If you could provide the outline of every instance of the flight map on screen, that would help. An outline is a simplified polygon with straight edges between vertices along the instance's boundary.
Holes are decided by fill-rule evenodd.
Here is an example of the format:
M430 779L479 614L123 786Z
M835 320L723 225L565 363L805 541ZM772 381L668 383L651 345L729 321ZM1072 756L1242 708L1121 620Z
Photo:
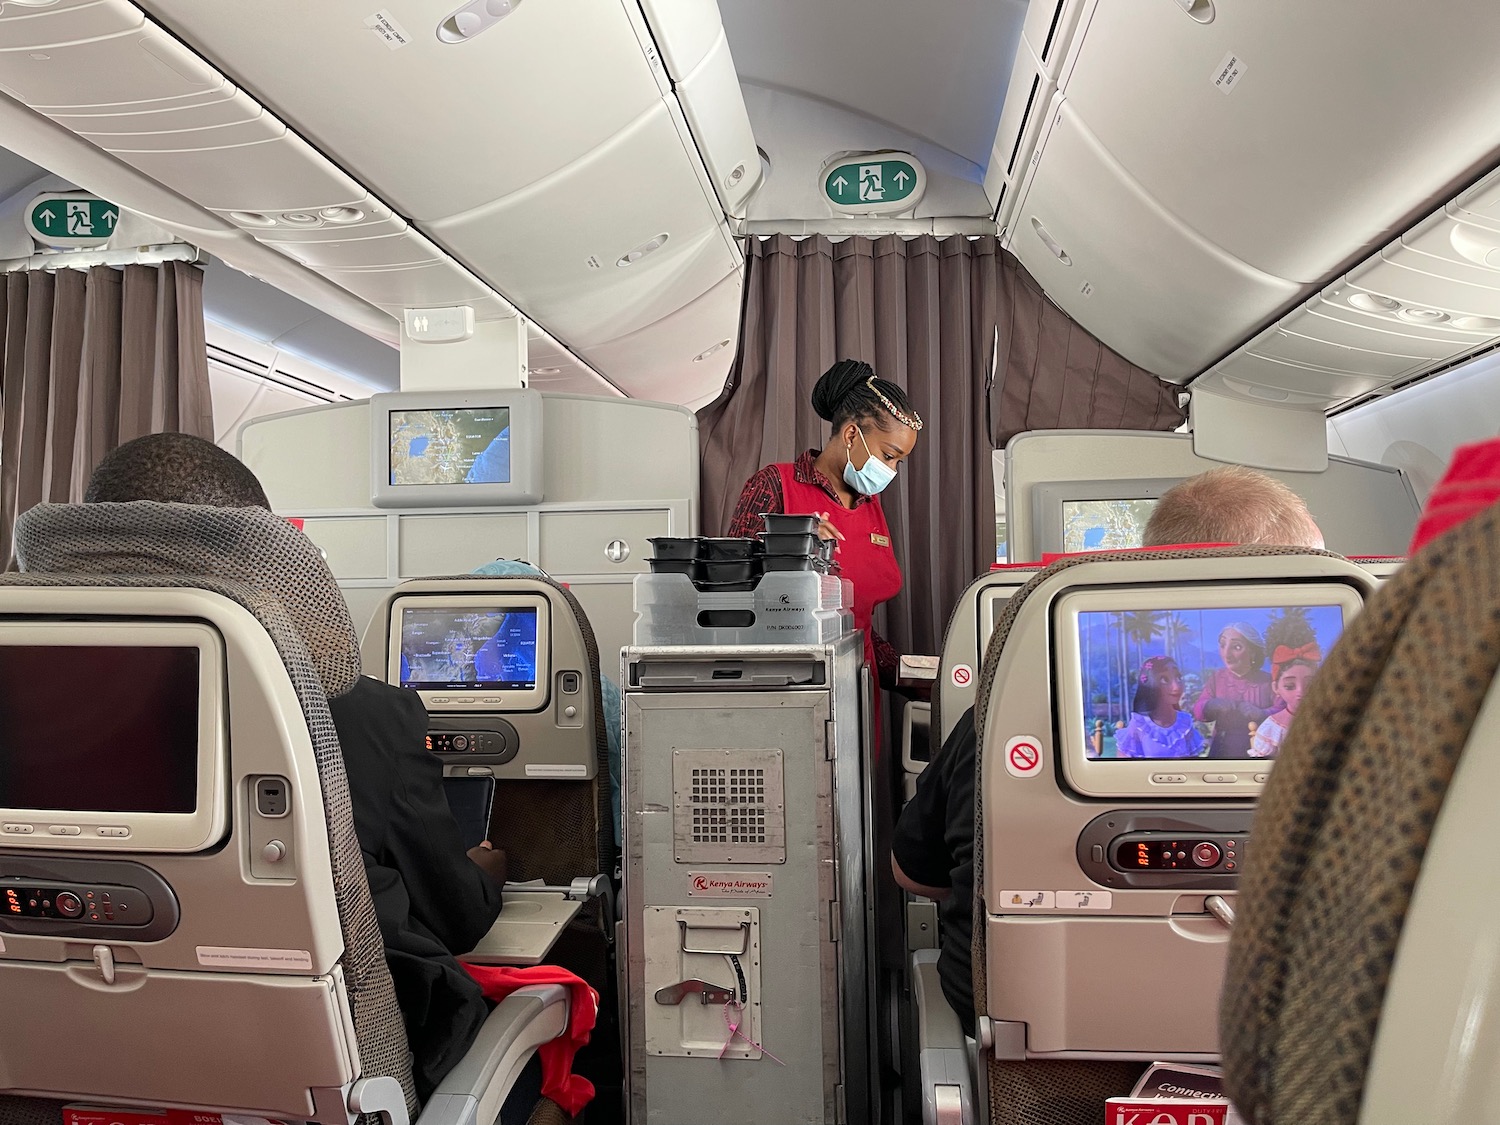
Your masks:
M1104 760L1193 758L1247 760L1275 758L1308 687L1343 629L1343 610L1337 605L1081 612L1077 619L1086 758Z
M510 410L506 407L439 410L393 410L390 414L390 481L391 485L466 484L503 484L511 481Z
M1141 547L1146 525L1157 503L1156 499L1108 499L1096 500L1064 501L1063 506L1063 552L1068 553Z
M424 689L531 690L537 683L537 610L530 608L478 610L406 609L402 614L400 677L402 687Z

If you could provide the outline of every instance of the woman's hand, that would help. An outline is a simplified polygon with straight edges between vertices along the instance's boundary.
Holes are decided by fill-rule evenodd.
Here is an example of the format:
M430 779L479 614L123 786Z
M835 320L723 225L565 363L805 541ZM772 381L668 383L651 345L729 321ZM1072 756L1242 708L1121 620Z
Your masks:
M827 512L818 512L819 521L818 534L821 539L843 541L846 537L831 523Z

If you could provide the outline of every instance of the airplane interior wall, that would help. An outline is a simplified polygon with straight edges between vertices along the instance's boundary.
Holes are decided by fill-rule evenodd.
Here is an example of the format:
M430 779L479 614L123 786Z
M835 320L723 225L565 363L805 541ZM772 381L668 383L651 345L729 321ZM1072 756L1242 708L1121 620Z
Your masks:
M1007 445L1006 487L1010 562L1034 560L1044 548L1038 544L1031 488L1046 483L1175 478L1191 476L1222 464L1194 454L1191 435L1097 431L1034 431L1018 435ZM1270 472L1303 497L1323 532L1328 549L1347 555L1404 555L1420 507L1403 474L1390 466L1334 457L1323 473Z
M683 408L639 401L544 394L543 502L510 507L375 508L372 503L369 405L363 401L316 407L252 421L241 430L239 455L260 479L277 514L304 519L304 531L325 551L361 636L380 597L407 578L465 573L496 558L522 558L539 566L574 590L595 629L604 672L617 676L619 649L632 641L634 619L632 578L647 568L651 536L683 536L695 533L699 465L696 416ZM616 563L605 552L618 539L627 551Z
M1424 501L1458 446L1493 437L1500 433L1500 353L1493 353L1436 378L1329 419L1330 450L1355 458L1401 468L1407 475L1419 500Z

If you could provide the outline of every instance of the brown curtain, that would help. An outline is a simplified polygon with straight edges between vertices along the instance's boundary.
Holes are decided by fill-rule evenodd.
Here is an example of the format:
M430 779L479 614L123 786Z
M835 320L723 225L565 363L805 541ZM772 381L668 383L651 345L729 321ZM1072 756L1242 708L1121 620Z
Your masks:
M1175 428L1182 420L1173 389L1110 351L1058 309L995 238L849 238L834 244L822 235L799 240L780 235L749 243L745 302L737 357L723 394L699 413L702 458L700 500L703 532L718 535L727 527L742 485L756 469L826 443L829 427L810 409L810 389L824 370L840 358L865 359L881 376L904 386L926 423L915 455L882 498L906 579L903 593L883 610L876 627L902 652L936 653L960 591L995 559L993 452L1015 433L1031 428Z
M11 566L14 519L37 502L79 502L90 475L103 456L121 443L151 432L180 431L214 440L203 317L201 269L187 262L169 262L158 266L94 267L88 270L25 271L7 274L0 348L0 534Z

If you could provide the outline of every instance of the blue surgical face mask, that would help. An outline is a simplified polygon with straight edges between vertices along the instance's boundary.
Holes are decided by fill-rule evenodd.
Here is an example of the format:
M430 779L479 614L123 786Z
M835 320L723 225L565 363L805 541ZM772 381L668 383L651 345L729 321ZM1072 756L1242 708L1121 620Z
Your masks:
M852 465L852 457L847 456L850 450L846 450L846 464L843 474L845 482L852 488L864 495L873 496L881 492L895 479L896 471L871 453L860 428L856 427L859 437L867 452L867 460L861 468L857 469Z

